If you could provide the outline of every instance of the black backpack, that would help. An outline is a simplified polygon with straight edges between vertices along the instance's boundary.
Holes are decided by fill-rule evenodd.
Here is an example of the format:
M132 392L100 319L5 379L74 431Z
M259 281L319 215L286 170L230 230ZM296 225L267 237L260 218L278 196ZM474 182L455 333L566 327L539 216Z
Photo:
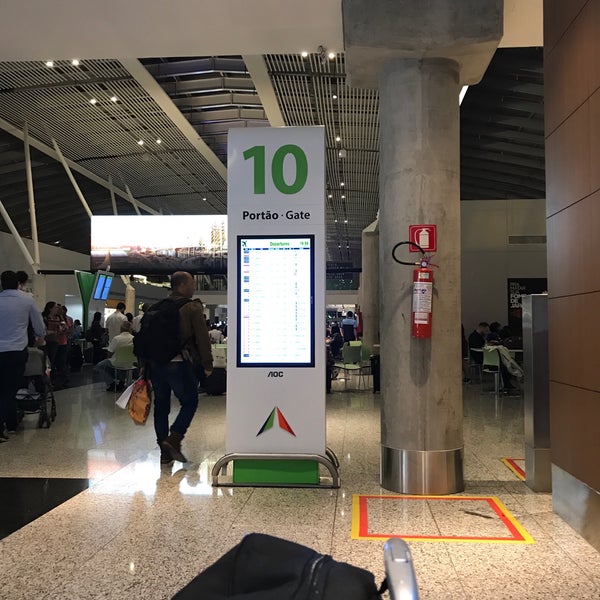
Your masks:
M245 536L241 542L195 578L174 596L172 600L328 600L377 600L381 598L372 573L348 564L338 562L307 547L285 540L267 535L254 533Z
M182 306L191 300L187 298L178 299L166 298L151 306L149 310L145 312L140 324L140 331L136 334L133 341L135 355L141 360L152 363L163 364L169 363L182 349L179 333L179 311Z

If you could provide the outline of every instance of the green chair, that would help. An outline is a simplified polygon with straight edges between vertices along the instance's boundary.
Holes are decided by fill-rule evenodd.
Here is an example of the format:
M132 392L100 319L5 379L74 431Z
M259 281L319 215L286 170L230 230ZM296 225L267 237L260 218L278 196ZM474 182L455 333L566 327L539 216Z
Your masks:
M496 396L498 396L500 385L500 356L498 350L492 346L483 346L483 356L482 373L488 373L494 375L494 392Z
M347 390L347 383L349 376L353 373L359 375L359 389L361 389L360 385L362 380L366 390L366 386L363 370L363 366L361 362L361 345L355 345L345 344L342 348L342 362L336 362L335 367L344 371L344 390Z

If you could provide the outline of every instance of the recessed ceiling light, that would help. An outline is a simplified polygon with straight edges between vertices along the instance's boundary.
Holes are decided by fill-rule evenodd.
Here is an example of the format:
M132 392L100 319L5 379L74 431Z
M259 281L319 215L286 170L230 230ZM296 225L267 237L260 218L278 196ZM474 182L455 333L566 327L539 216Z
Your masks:
M335 218L334 223L337 223L339 221L336 219Z
M336 56L337 55L333 52L329 52L328 56L329 58L329 59L333 60Z
M341 195L341 199L345 199L347 197L345 195Z
M115 103L118 101L118 97L114 95L112 96L111 96L110 100Z
M332 194L328 194L328 198L332 199L331 198L334 196Z
M54 62L51 60L49 60L44 63L45 65L45 66L49 67L53 67L54 66Z
M333 94L332 97L332 99L336 100L338 98L337 94Z
M338 248L341 248L341 245L338 244Z
M347 224L348 222L347 218L345 221L344 219L344 223Z
M207 200L207 198L205 197L203 197L203 201L206 202Z
M78 59L72 59L71 63L73 67L74 66L79 66L80 62Z
M88 101L93 105L97 104L98 100L96 98L92 98Z
M162 142L163 141L159 138L157 139L156 140L156 144L159 144L159 146Z
M341 137L340 136L336 136L335 140L337 141L335 142L339 142L341 141Z
M138 145L142 146L143 144L144 146L144 140L141 140L141 139L137 141Z
M308 52L306 51L302 51L301 54L302 57L304 58L308 57Z
M344 182L340 182L340 186L343 187L345 186L345 183Z

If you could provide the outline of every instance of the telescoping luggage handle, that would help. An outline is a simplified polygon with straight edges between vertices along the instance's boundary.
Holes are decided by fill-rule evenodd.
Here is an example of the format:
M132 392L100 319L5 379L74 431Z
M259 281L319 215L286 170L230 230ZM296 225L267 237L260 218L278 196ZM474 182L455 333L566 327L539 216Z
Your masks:
M384 560L386 575L386 582L390 594L391 600L419 600L418 588L411 554L408 545L404 540L397 538L391 538L384 545Z

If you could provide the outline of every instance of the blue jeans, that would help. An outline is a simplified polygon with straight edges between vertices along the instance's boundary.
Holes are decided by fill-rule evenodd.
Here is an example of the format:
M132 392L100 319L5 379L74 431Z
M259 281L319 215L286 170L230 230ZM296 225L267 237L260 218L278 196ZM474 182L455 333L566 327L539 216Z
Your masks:
M159 444L169 435L169 417L171 402L171 391L175 394L181 405L178 415L172 425L171 430L184 436L195 414L198 404L198 383L191 363L184 361L172 362L165 365L151 364L150 377L154 392L154 424L157 440Z

